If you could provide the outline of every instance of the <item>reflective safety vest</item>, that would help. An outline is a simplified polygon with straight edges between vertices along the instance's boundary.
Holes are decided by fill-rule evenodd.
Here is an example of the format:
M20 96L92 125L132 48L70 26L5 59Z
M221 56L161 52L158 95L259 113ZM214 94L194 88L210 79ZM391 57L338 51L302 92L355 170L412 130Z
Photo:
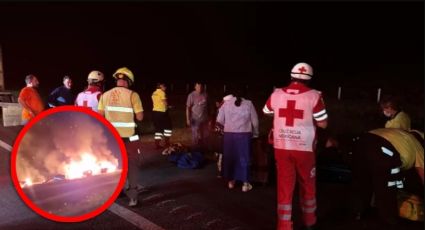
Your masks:
M274 120L273 124L274 130L273 136L274 147L278 149L305 151L313 151L313 145L315 138L315 125L313 121L313 109L320 98L320 92L313 89L300 94L289 94L280 89L274 92L271 96L271 108L273 108L274 114Z
M413 135L408 132L401 129L393 128L382 128L369 131L371 133L379 136L385 139L390 142L400 155L402 163L401 169L405 170L415 167L424 168L424 150L421 144ZM381 148L384 154L391 156L393 155L392 151L382 146Z
M134 121L134 112L131 100L131 97L134 92L133 91L123 87L116 87L102 94L101 100L104 107L105 113L105 117L117 130L121 137L129 137L134 135L135 131L136 124Z
M78 94L75 103L78 106L87 107L97 112L98 110L98 95L101 94L101 91L97 91L93 92L89 90L87 90Z
M152 95L151 97L153 102L153 111L164 112L166 112L167 108L163 100L167 100L165 92L161 89L157 89Z

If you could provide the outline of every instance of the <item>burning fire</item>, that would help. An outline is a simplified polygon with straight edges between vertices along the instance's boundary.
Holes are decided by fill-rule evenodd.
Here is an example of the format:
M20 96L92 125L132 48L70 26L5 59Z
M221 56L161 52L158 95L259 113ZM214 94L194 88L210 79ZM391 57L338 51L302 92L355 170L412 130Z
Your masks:
M64 174L60 173L63 177L62 179L59 178L58 180L64 179L69 180L81 178L89 176L107 173L111 173L117 171L118 161L115 157L113 160L101 160L93 154L85 152L81 155L79 160L72 160L68 163L63 166L63 170ZM52 179L49 180L43 177L32 177L23 177L26 179L19 181L22 188L26 187L30 187L36 184L46 183L52 180Z
M84 177L90 175L97 175L106 172L110 173L116 171L117 167L117 163L114 164L113 162L102 160L104 161L99 161L93 154L87 153L81 154L81 161L76 161L72 160L69 164L65 165L65 179L75 179Z
M25 181L25 186L31 186L32 184L32 180L30 178L26 178Z

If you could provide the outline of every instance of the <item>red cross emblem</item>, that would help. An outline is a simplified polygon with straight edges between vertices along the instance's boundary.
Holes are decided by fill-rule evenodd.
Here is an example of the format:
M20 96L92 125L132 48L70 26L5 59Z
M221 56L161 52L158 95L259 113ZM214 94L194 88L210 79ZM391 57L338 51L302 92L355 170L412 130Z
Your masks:
M85 100L83 102L83 107L87 107L91 109L92 109L92 108L88 106L88 102L89 101Z
M295 126L294 125L294 120L297 119L302 119L303 117L303 110L295 109L295 107L296 101L292 100L288 100L287 103L287 108L283 108L279 109L279 117L284 117L286 118L285 125L291 127Z
M301 72L299 73L303 73L307 71L307 68L306 70L304 66L303 66L297 70L299 70Z

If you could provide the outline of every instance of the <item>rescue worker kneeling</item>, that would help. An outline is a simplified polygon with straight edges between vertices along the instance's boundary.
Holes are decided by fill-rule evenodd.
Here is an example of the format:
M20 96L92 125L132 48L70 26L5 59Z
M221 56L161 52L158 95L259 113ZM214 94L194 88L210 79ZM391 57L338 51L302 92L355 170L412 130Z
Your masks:
M397 204L397 194L400 189L406 189L415 185L419 185L424 183L424 157L423 138L423 133L414 131L410 132L401 129L393 128L383 128L370 131L361 136L356 142L353 154L353 208L359 220L369 206L373 192L375 195L375 203L378 210L379 217L384 224L386 229L397 229L398 217L399 212ZM417 172L416 177L408 177L410 171Z
M136 206L138 202L137 198L138 196L138 166L141 142L139 136L135 132L136 123L135 122L134 117L139 121L143 121L143 110L142 103L138 94L128 88L134 83L134 75L128 68L124 67L117 70L113 75L116 81L116 86L102 95L99 101L98 110L117 130L119 134L124 141L128 157L128 172L127 181L128 187L125 191L126 195L130 198L129 207Z

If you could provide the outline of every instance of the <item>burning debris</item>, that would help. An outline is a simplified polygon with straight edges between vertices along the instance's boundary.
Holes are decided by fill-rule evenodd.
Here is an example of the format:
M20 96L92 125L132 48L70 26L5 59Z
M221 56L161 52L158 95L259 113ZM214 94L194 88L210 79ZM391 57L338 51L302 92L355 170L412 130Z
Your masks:
M113 172L117 170L118 162L103 161L99 161L95 155L87 153L83 153L80 161L71 161L69 164L65 165L65 179L72 179L81 178L108 172Z
M94 118L82 113L74 112L68 112L64 113L57 113L50 115L31 127L22 140L19 147L16 164L17 176L22 187L28 187L35 184L77 179L107 173L112 173L119 170L120 162L118 157L120 152L118 144L113 136L106 127Z

